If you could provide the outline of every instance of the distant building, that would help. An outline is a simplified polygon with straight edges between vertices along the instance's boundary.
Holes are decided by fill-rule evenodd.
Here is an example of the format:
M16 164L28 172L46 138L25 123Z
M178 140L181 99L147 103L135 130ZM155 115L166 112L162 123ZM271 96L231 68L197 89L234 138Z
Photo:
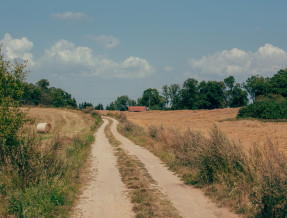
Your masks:
M129 112L142 112L146 111L146 107L144 106L129 106L128 109Z

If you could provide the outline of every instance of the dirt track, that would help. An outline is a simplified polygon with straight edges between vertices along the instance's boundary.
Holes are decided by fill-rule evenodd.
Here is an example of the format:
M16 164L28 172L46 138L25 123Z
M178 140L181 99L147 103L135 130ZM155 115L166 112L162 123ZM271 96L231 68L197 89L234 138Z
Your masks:
M157 183L162 192L168 196L170 200L173 204L180 212L183 217L227 217L229 218L238 216L231 213L227 210L223 208L217 208L217 206L209 201L209 200L201 191L186 185L176 176L163 165L160 160L147 150L143 148L136 145L132 142L117 132L117 127L118 121L112 118L113 122L111 129L112 132L118 141L119 140L122 144L119 146L121 147L132 155L134 155L143 163L150 174Z
M96 134L96 142L92 146L92 154L90 174L91 178L81 196L78 204L72 213L74 217L101 217L105 218L112 217L133 217L132 206L129 199L126 196L126 191L123 183L122 183L120 175L116 165L116 158L114 155L112 146L109 143L104 133L105 126L108 124L107 120L105 119L103 124Z
M127 192L124 185L121 180L119 172L116 163L116 158L114 155L113 148L109 143L105 135L104 130L109 120L104 118L104 123L96 133L96 141L92 146L92 155L90 173L91 178L79 199L78 204L72 212L72 217L116 217L123 218L135 216L132 210L132 205L127 196ZM111 130L116 139L123 143L119 146L130 154L136 156L145 166L151 176L157 183L159 190L167 196L171 202L180 213L181 217L209 217L227 217L225 218L239 217L223 208L219 208L208 199L201 191L186 185L176 176L163 165L160 160L147 150L136 145L126 138L121 135L117 132L117 122L114 118Z

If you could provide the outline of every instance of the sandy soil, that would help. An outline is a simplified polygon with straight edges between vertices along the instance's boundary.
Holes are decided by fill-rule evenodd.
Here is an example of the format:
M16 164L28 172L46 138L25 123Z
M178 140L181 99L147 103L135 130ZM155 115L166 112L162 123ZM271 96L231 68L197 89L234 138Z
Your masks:
M239 108L229 108L227 109L203 110L193 110L171 111L154 111L137 113L131 112L123 112L127 115L128 119L137 124L146 128L150 125L156 125L170 128L177 128L181 130L185 130L188 128L202 132L206 136L208 136L210 130L215 123L229 138L241 143L245 146L249 147L256 143L263 144L270 140L274 143L278 143L280 148L287 152L287 122L265 122L248 120L236 121L229 121L219 122L225 119L235 118L238 114Z
M104 129L108 122L104 119L104 124L100 128L96 134L96 142L92 146L92 154L90 174L91 178L89 182L85 188L75 209L72 213L72 217L101 217L105 218L112 217L134 217L132 210L132 206L129 199L126 197L127 193L124 185L122 182L116 163L116 158L114 155L112 146L109 143L104 133Z
M160 160L147 150L143 148L136 145L129 140L118 133L116 128L118 123L114 118L112 127L111 125L111 130L115 137L122 143L121 147L127 151L132 155L135 155L145 166L149 173L158 184L158 186L163 193L167 195L172 203L180 212L183 217L227 217L229 218L234 217L238 217L237 215L233 214L226 209L222 208L218 208L215 204L211 203L209 199L199 190L195 189L190 186L185 185L182 181L164 166L163 165Z

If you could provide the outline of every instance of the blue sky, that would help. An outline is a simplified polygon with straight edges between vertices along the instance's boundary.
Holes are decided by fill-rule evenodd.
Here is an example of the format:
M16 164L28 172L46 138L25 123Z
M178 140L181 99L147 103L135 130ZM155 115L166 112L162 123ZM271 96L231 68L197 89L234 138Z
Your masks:
M2 1L0 12L0 42L3 46L2 51L7 59L23 59L28 60L29 75L27 80L34 83L43 78L49 79L51 86L62 88L72 94L76 99L78 103L85 101L91 102L95 105L99 103L108 104L120 95L127 95L131 98L136 99L141 96L144 90L148 88L157 88L160 92L162 86L175 83L182 84L188 78L194 78L198 80L222 80L232 74L238 82L242 82L252 75L271 76L280 69L287 67L287 21L286 16L287 0L277 0L202 0L198 1L188 0L148 0L144 1L130 0L117 1L113 0L98 1L86 0L79 1L69 0L54 1L16 0Z

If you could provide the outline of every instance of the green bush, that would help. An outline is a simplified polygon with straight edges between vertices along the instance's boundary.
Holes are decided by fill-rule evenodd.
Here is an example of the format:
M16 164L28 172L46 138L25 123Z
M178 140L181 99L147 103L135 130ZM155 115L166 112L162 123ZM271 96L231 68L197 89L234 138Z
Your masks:
M287 101L277 102L279 101L273 100L269 100L267 101L258 101L254 103L240 109L237 117L240 118L249 118L268 119L287 119Z

